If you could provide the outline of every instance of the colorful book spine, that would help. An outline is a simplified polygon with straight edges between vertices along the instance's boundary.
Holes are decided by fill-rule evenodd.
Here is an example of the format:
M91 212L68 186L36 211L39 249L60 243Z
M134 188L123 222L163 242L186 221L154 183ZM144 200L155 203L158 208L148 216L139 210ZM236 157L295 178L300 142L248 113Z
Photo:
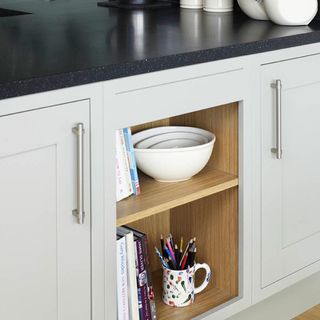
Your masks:
M143 318L140 318L140 320L151 319L156 319L156 310L153 291L151 275L150 269L148 265L149 264L147 238L146 234L145 234L127 226L123 226L124 229L132 231L135 237L136 249L136 257L137 261L136 264L138 267L137 271L138 277L138 289L139 287L139 282L143 286L141 292L141 296L143 312Z
M137 168L132 139L131 129L129 128L124 128L123 130L125 141L128 158L129 163L131 180L132 182L133 192L136 196L140 194L140 186Z
M133 193L131 178L129 165L125 142L123 131L123 129L116 130L116 196L117 202L129 196Z
M144 253L143 250L144 242L143 238L139 238L135 241L136 247L136 252L138 271L137 279L138 289L140 291L142 306L142 313L143 317L141 318L140 316L140 320L151 320L151 314L149 301L148 294L148 286L147 273L145 263Z
M118 269L117 278L117 294L118 316L118 320L130 320L129 313L128 292L127 273L126 250L126 240L124 236L117 241L117 271Z
M142 320L143 318L143 307L142 302L141 289L139 288L137 289L138 299L138 306L139 316L139 320Z
M151 319L156 320L157 318L156 310L156 306L154 292L152 283L152 279L150 265L149 257L148 244L147 236L145 235L144 234L143 240L144 246L143 248L145 260L145 265L147 272L148 293L149 305L150 305Z

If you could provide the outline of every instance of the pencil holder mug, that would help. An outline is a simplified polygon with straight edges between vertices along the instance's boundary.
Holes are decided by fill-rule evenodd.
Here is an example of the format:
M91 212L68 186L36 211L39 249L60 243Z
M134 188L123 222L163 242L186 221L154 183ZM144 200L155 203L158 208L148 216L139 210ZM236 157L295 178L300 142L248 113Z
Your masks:
M211 275L211 271L209 266L205 264L196 263L193 267L189 267L188 269L184 270L174 270L168 269L163 266L163 293L162 298L164 303L170 306L177 307L184 307L192 304L195 299L195 295L199 293L205 289L209 283ZM199 287L195 287L195 273L200 269L205 269L206 273L205 279Z

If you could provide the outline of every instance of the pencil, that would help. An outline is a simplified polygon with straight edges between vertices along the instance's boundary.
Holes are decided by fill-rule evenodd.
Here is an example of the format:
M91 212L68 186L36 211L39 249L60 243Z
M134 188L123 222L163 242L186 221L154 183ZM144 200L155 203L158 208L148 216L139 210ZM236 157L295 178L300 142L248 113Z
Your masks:
M171 255L173 261L176 263L176 261L175 257L174 252L170 243L170 239L168 239L167 242L167 248L168 248Z
M174 248L174 252L177 265L179 264L179 250L177 244L175 244Z
M166 254L164 248L164 241L163 236L161 233L160 239L162 254L163 257L166 257Z
M176 270L177 268L176 264L175 263L169 255L169 265L173 266L170 268Z
M174 243L172 234L170 232L169 236L170 242L172 249L174 247Z
M172 261L175 265L176 263L176 262L174 258L174 253L173 256L170 250L169 250L167 246L165 246L165 250L168 256L169 261Z
M188 257L188 252L185 256L181 265L181 270L184 270L184 268L186 264Z
M195 257L197 249L196 247L193 253L192 266L195 264Z
M180 250L182 253L183 247L183 237L181 237L180 242Z
M194 263L194 259L196 248L192 248L189 252L187 263L188 266L192 267Z
M189 249L191 243L192 246L192 241L194 240L190 240L187 245L183 254L180 261L180 266L182 264L183 260Z
M170 267L168 265L164 260L159 251L157 247L155 247L156 254L157 254L160 260L164 267L165 266L166 268Z

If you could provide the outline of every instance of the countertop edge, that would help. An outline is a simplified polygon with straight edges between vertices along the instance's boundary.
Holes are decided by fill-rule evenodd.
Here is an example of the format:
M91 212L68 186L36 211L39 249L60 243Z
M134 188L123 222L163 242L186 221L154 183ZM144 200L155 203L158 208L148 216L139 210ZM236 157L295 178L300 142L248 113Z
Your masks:
M270 39L261 40L253 42L231 45L223 47L202 50L166 56L147 59L119 64L95 67L90 69L51 75L35 78L25 79L4 83L0 83L0 100L48 91L105 81L143 74L198 64L255 54L306 45L320 42L320 31L313 31L313 32Z

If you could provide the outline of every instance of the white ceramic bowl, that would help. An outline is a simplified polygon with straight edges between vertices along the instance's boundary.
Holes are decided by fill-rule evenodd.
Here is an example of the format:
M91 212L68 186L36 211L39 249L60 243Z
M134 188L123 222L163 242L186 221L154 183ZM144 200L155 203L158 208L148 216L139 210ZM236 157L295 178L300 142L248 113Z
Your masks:
M135 145L140 141L147 138L164 132L181 130L184 132L188 131L193 133L196 132L208 138L209 142L203 144L190 147L179 147L178 141L175 148L168 148L163 149L159 148L154 148L142 149L136 148L134 149L138 168L150 177L162 182L175 182L187 180L202 170L210 159L213 149L215 141L215 135L208 131L201 129L189 127L161 127L159 128L149 129L133 135L133 144Z
M258 0L238 0L238 3L240 7L245 14L251 18L258 20L269 20L269 18L266 11L262 0L256 1Z
M201 134L190 132L165 132L167 133L158 134L145 139L140 141L134 145L135 148L140 149L147 149L151 148L151 149L155 148L159 149L170 148L175 148L176 144L178 143L177 147L190 147L203 144L209 142L209 138Z
M273 22L282 25L308 25L313 19L317 13L318 9L318 0L264 0L264 5L268 15Z

